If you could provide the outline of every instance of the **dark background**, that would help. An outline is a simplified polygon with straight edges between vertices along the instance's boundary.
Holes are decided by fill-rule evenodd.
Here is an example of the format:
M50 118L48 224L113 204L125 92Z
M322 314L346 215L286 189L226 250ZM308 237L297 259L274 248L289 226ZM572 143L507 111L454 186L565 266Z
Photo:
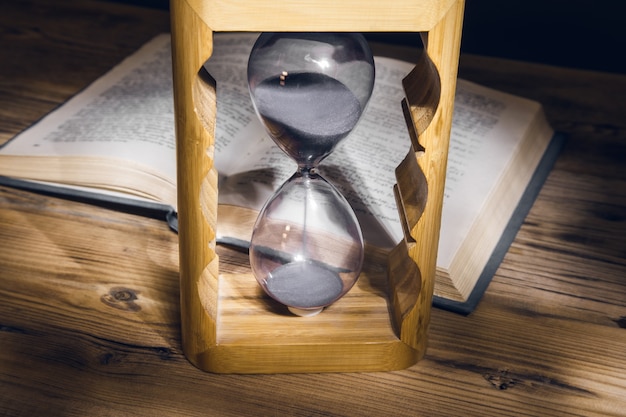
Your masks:
M536 62L560 66L622 73L626 72L626 0L466 0L464 28L461 48L462 52ZM157 8L168 8L169 0L110 0ZM400 43L410 42L410 36L403 34L384 35L384 40Z
M626 1L620 0L467 0L462 45L462 51L472 53L564 66L626 73Z

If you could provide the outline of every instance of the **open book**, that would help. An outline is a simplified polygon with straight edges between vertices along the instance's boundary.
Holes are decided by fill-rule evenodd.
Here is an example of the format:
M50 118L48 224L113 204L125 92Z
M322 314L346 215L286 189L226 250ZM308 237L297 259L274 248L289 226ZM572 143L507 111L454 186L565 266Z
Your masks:
M3 146L0 151L0 183L105 205L117 209L164 217L176 228L176 183L174 119L169 35L165 34L155 38L91 85ZM459 80L455 104L435 286L435 305L467 314L474 308L500 263L556 157L559 142L550 128L538 103ZM392 248L403 238L393 194L394 170L409 150L410 141L400 105L403 94L401 80L413 66L409 63L376 56L376 82L371 100L362 119L354 131L320 167L320 172L344 194L357 214L367 243L380 248ZM275 146L256 117L248 93L245 78L247 60L255 34L216 34L214 54L205 67L217 81L218 109L215 151L215 161L219 174L219 203L222 208L234 206L256 213L277 187L295 171L295 164ZM229 227L231 219L221 213L218 223L218 238L238 242L250 239L240 229Z

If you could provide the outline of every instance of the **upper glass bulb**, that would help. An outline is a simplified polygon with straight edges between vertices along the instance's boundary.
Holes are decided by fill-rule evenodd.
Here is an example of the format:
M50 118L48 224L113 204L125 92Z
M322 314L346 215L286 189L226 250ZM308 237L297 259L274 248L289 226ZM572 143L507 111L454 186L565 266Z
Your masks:
M254 45L248 64L248 79L250 92L257 114L278 146L302 167L314 167L333 151L334 147L352 131L361 116L372 93L374 78L374 65L372 55L364 36L352 33L263 33Z

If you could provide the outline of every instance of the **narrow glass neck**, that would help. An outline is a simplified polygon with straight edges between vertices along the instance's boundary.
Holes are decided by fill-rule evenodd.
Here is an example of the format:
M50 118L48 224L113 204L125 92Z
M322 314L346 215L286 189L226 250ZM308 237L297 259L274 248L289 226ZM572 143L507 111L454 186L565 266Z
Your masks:
M317 167L318 166L305 164L301 165L299 163L297 170L297 175L307 178L313 177L318 175L317 171Z

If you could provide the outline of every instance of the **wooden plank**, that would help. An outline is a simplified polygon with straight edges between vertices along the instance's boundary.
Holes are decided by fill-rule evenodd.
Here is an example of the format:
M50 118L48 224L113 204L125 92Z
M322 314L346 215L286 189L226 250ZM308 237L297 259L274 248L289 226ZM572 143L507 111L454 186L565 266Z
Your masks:
M405 371L365 374L256 376L240 377L211 375L192 368L180 351L175 236L160 222L76 204L33 196L27 193L2 190L1 230L12 232L2 240L10 242L0 254L0 264L4 266L0 290L2 326L0 342L1 384L7 388L1 396L4 412L18 406L28 413L44 410L42 402L78 414L108 412L148 414L170 412L201 414L208 407L226 413L244 412L248 407L258 407L271 395L272 400L261 409L287 413L332 410L337 414L354 415L367 412L411 415L419 411L433 415L448 415L468 408L484 415L561 415L565 413L585 415L621 415L626 390L623 330L609 323L596 324L537 310L537 303L544 307L551 299L542 296L540 287L527 295L526 307L505 304L502 295L489 291L484 302L471 317L433 310L429 351L426 360ZM93 234L80 227L88 218ZM499 275L494 282L504 285Z

